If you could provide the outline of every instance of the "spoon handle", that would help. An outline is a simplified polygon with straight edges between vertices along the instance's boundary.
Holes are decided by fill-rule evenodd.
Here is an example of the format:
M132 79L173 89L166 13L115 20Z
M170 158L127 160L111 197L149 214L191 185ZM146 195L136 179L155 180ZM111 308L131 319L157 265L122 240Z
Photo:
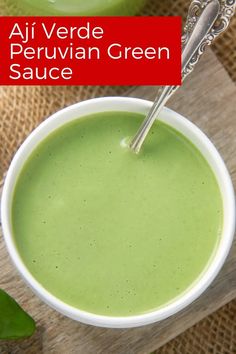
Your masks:
M218 0L209 0L205 1L201 0L193 0L189 8L187 19L182 40L183 49L182 50L182 82L190 72L191 73L195 65L203 53L206 46L211 44L214 39L227 28L231 17L234 13L236 0L221 0L221 6ZM138 153L150 129L163 107L179 86L167 86L162 89L161 93L157 96L149 112L137 133L131 142L130 147L134 152Z
M196 35L195 29L197 26L202 33L203 38L201 42L196 49L195 53L193 53L190 59L186 65L182 65L182 80L184 80L188 74L190 74L194 68L195 64L198 62L206 47L212 44L213 41L222 33L226 30L229 24L231 19L235 12L236 4L236 0L217 0L213 6L213 0L193 0L190 5L185 26L184 29L184 33L182 37L183 55L184 51L187 59L187 47L192 44ZM213 13L210 15L208 11L209 18L205 17L205 20L203 20L203 14L207 14L207 6L210 10L210 5L212 12L218 8L218 15L210 26L210 21L213 20ZM202 28L200 27L205 25L204 22L209 22L205 24L208 28L208 31L206 31L205 36Z

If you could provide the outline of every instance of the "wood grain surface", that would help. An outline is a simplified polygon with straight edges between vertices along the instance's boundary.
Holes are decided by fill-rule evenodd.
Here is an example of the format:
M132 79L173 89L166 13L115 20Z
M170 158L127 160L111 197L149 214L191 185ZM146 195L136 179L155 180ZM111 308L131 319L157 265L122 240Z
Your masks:
M0 238L0 287L9 292L37 321L37 331L31 339L12 342L0 342L0 354L39 354L43 353L62 354L141 354L148 353L156 349L223 305L236 297L236 241L222 270L210 288L196 301L178 314L164 321L151 325L134 329L122 330L103 329L84 325L71 320L59 314L40 301L24 283L11 263L1 236ZM230 79L222 66L210 50L208 51L195 70L191 77L187 78L185 84L172 99L168 106L182 114L198 125L212 140L222 155L228 167L235 186L236 182L236 87ZM155 95L155 87L139 87L132 90L127 94L130 96L153 99Z

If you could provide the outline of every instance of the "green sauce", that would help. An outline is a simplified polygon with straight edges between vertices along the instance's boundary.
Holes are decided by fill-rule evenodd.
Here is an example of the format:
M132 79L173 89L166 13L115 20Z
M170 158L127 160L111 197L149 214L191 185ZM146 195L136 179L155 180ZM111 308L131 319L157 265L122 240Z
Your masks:
M63 301L77 308L98 314L114 316L124 316L142 314L161 307L186 290L204 270L218 243L222 229L223 211L221 195L213 172L199 151L184 136L160 121L155 123L140 154L136 155L128 149L121 147L123 138L134 134L143 119L142 115L125 112L110 112L97 114L68 123L53 133L38 146L25 164L15 187L12 212L12 221L16 244L24 262L34 277L50 292Z
M9 0L15 2L25 11L27 15L61 15L65 16L67 15L74 16L78 15L83 16L116 16L135 15L145 3L145 0L79 0Z

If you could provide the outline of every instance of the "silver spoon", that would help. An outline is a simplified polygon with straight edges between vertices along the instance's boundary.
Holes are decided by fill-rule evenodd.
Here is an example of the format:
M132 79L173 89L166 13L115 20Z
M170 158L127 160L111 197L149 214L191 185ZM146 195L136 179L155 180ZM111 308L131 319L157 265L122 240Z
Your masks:
M216 37L224 31L228 27L230 20L234 13L236 4L236 0L215 0L193 0L190 5L182 39L183 50L182 51L182 81L192 72L195 65L204 51L207 45L210 45ZM161 89L161 94L158 94L150 110L141 126L131 142L129 147L136 153L138 153L150 129L163 107L179 86L167 86Z

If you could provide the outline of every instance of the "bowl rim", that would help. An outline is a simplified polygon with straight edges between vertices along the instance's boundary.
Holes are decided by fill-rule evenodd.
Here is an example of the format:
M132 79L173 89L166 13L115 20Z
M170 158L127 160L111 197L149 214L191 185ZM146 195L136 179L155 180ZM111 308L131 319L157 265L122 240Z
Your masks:
M179 114L165 107L158 118L165 122L173 127L187 137L202 153L210 165L216 177L222 194L224 215L223 229L221 239L213 257L201 275L185 292L169 303L155 310L144 314L121 317L108 316L95 314L81 310L65 303L45 289L33 276L24 264L16 247L11 227L11 206L13 189L19 173L27 158L38 143L54 130L60 126L71 120L87 116L95 112L116 111L129 111L139 113L146 113L151 106L153 102L141 99L126 97L104 97L83 101L67 107L53 114L39 125L25 140L16 153L12 161L5 179L2 195L1 204L1 218L3 233L6 245L11 258L14 264L25 281L40 298L50 306L59 312L75 320L88 324L100 327L117 328L125 328L136 327L145 325L160 321L178 312L187 306L200 296L212 282L221 268L228 254L233 240L235 227L235 200L234 191L231 179L227 169L220 155L213 144L203 132L193 123ZM203 151L205 148L209 155ZM211 159L212 163L208 160Z

